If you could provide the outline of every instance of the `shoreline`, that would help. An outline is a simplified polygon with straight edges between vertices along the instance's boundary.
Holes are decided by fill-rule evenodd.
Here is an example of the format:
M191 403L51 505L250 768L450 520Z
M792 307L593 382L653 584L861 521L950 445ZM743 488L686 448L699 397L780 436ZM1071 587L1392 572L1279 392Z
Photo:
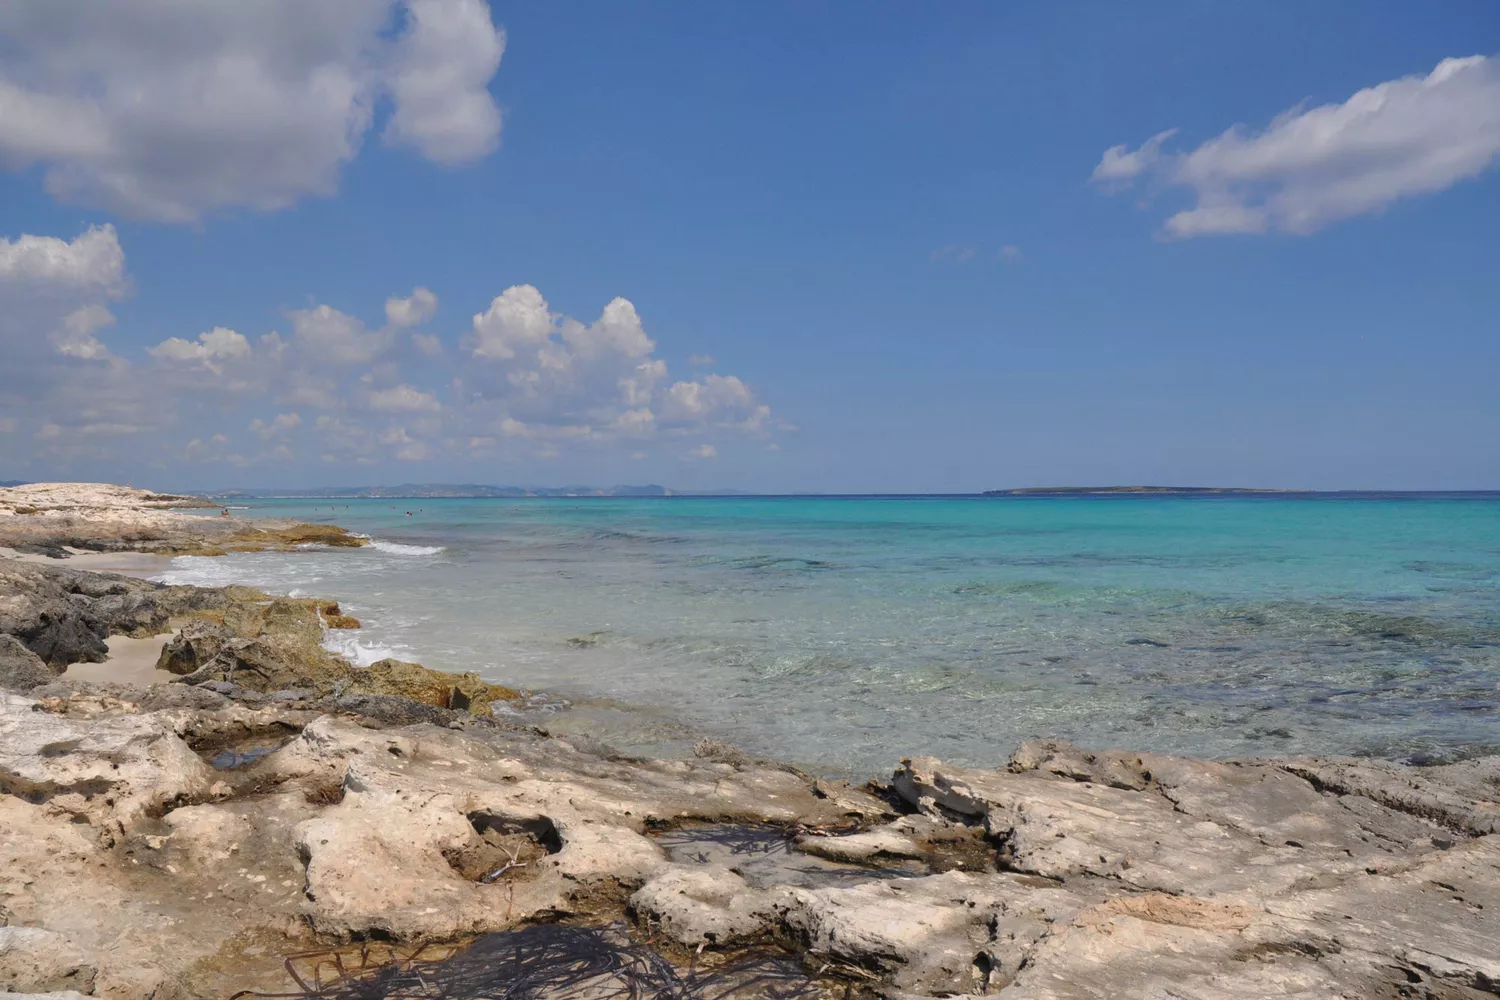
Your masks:
M1008 998L1211 996L1476 996L1493 994L1500 969L1500 756L1422 768L1354 758L1269 758L1223 762L1035 741L1022 744L1003 768L956 768L931 758L902 759L889 780L856 785L817 778L706 739L684 760L626 758L582 735L557 736L490 710L521 695L477 679L390 660L356 669L321 647L325 629L357 627L330 598L279 598L243 587L168 586L94 570L138 544L169 550L202 530L142 508L141 516L65 514L98 544L98 523L111 523L120 551L0 560L0 711L0 989L135 998L286 992L285 957L383 942L389 961L431 942L451 942L454 964L492 953L504 963L540 939L615 956L750 985L774 969L793 997L990 995ZM458 967L436 960L418 967L436 982ZM40 525L40 544L62 544L56 523ZM283 546L292 528L262 538L267 548Z

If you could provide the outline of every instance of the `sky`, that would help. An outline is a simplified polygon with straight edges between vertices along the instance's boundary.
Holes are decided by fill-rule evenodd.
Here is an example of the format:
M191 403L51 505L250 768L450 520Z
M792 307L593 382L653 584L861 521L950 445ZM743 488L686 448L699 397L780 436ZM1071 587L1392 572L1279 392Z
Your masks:
M0 6L0 479L88 479L179 489L456 482L533 485L643 483L763 492L962 492L1036 485L1134 483L1318 488L1500 489L1500 5L1491 0L1058 3L487 4L481 0L267 0L254 4L161 0L21 0Z

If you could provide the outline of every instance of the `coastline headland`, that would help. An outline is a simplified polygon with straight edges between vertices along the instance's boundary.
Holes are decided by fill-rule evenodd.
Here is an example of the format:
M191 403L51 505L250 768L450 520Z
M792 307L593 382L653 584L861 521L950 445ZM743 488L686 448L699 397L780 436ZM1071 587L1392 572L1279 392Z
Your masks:
M1032 740L999 769L971 769L900 757L901 732L891 733L893 773L861 786L823 780L707 740L686 760L644 760L521 723L511 709L521 692L391 659L359 668L324 648L326 630L357 628L332 595L298 599L242 587L196 588L95 571L96 559L364 544L343 529L188 511L218 505L193 498L84 483L0 488L0 991L65 997L438 996L910 997L984 995L1012 998L1489 997L1500 987L1500 756L1421 768L1359 758L1274 757L1222 762ZM160 684L109 680L112 639L159 640ZM68 674L80 662L96 664L87 680Z

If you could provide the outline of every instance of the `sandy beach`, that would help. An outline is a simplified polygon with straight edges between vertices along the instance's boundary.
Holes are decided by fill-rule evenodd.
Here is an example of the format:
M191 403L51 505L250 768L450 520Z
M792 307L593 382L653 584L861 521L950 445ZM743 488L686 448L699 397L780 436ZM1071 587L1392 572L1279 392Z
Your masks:
M105 641L109 651L107 659L101 663L81 662L70 664L60 676L63 681L87 681L141 685L165 683L175 680L177 675L155 668L161 652L169 637L164 635L144 638L134 638L126 636L109 636Z
M62 547L72 554L66 560L36 553L20 552L10 547L0 546L0 558L11 559L34 564L64 567L103 573L112 573L144 579L148 579L163 572L170 564L171 556L137 552L94 552L67 546Z

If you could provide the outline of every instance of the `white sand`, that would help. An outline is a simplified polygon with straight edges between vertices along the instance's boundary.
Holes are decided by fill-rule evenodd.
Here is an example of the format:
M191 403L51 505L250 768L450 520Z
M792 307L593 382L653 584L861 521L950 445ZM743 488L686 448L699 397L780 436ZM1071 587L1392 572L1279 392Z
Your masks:
M70 558L63 560L33 553L22 553L8 547L0 546L0 557L63 568L70 568L96 572L112 573L141 578L147 578L161 574L170 567L171 557L157 554L132 552L92 552L64 546L66 550L74 554Z
M165 635L138 639L125 636L112 636L105 639L110 651L108 657L103 663L74 663L67 668L62 677L68 679L146 685L173 681L176 675L166 671L156 670L155 665L169 636Z

